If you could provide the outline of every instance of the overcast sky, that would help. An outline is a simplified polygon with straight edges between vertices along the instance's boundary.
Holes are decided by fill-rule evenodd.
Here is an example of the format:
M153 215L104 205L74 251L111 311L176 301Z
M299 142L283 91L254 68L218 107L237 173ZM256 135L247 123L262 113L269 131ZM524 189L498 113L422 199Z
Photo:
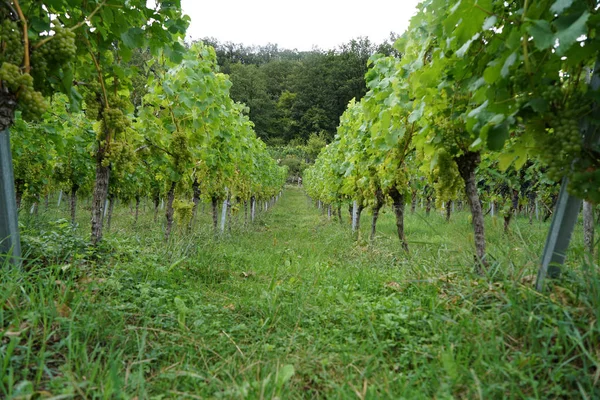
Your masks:
M390 32L401 34L407 28L410 17L414 14L418 0L374 0L370 1L342 0L226 0L216 1L182 0L183 11L192 18L187 37L194 39L213 37L222 42L230 41L247 45L264 45L268 43L276 43L281 48L309 50L314 46L324 49L331 49L360 36L368 36L372 42L378 43L389 37Z

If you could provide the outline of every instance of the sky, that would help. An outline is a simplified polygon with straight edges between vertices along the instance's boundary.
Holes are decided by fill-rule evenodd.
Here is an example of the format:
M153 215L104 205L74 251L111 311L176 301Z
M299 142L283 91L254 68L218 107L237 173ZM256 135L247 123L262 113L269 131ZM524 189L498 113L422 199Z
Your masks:
M280 48L303 50L310 50L315 46L321 49L331 49L360 36L368 36L372 42L379 43L388 38L391 31L400 34L405 31L419 1L415 0L373 0L369 1L341 0L228 0L216 1L182 0L183 11L192 18L187 35L193 39L213 37L222 42L229 41L246 45L264 45L268 43L278 44Z

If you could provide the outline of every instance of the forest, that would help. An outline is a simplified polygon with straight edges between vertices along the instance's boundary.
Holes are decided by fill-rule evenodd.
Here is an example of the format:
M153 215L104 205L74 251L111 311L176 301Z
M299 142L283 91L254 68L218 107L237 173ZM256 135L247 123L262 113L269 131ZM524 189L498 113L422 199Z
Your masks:
M423 0L405 30L378 44L359 36L333 49L289 50L274 44L251 46L212 39L185 41L189 20L178 1L110 0L12 0L0 3L0 397L10 399L392 398L585 398L600 398L600 239L600 140L598 104L600 97L600 7L597 1L577 0Z
M368 69L367 62L373 54L399 54L392 45L397 37L390 33L390 39L380 44L374 44L367 38L356 38L335 49L304 52L280 49L275 44L262 47L247 47L242 44L220 43L215 39L205 38L204 43L212 45L216 50L218 62L223 72L229 75L232 82L231 97L236 101L246 104L249 109L248 116L254 124L258 136L271 146L279 146L294 142L299 145L309 139L310 134L320 135L329 141L334 137L340 117L352 98L361 99L366 93L367 89L364 77Z

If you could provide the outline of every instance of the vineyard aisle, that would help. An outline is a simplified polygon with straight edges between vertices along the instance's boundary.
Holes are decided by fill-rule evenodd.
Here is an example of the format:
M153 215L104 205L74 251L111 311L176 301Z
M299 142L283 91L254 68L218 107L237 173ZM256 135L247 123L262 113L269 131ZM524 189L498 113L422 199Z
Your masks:
M152 211L141 215L137 231L131 227L132 216L127 206L117 206L112 230L105 236L103 262L91 270L62 263L25 272L3 269L1 296L6 327L1 355L7 368L0 371L4 397L36 393L93 398L218 398L334 398L487 398L560 397L572 389L556 383L557 377L577 377L578 386L593 394L593 375L586 354L577 352L579 362L572 362L574 344L593 345L579 333L591 325L593 303L562 297L547 297L531 290L531 281L517 276L534 271L547 224L529 225L527 217L516 220L509 250L500 224L489 220L490 253L497 257L502 267L491 280L472 275L472 240L467 212L456 212L450 225L440 213L407 215L406 232L412 247L410 256L405 255L395 234L395 219L390 209L384 209L374 244L368 245L369 212L363 213L361 240L353 241L346 209L343 226L314 207L300 188L287 188L278 203L246 230L234 226L230 235L215 240L210 231L184 236L176 225L168 247L160 231L151 236ZM211 227L208 208L196 223ZM549 328L548 321L562 321L559 332ZM31 246L29 232L24 230L24 242ZM242 222L243 210L233 221ZM548 347L550 341L563 347Z

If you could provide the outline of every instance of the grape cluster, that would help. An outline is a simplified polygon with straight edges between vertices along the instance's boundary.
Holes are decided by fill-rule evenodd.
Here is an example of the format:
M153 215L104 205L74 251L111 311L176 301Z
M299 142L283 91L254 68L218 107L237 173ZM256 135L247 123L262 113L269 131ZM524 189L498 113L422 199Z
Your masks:
M39 90L49 89L41 83L45 83L48 77L56 71L74 60L76 55L75 33L60 26L56 20L53 27L54 35L49 40L45 42L38 48L34 47L31 53L31 69L36 82L40 84ZM46 40L44 36L40 40Z
M98 120L100 115L101 103L101 86L99 82L94 79L86 84L83 88L83 95L85 106L85 114L88 119L92 121Z
M30 53L31 73L33 77L36 84L36 89L49 94L48 88L45 84L45 80L47 79L49 73L49 69L47 61L39 52L35 51Z
M35 77L27 72L23 72L21 68L24 61L24 55L25 51L21 28L18 21L13 21L5 17L0 24L0 77L1 85L7 88L17 98L18 106L24 119L29 120L37 118L47 111L48 107L39 88L34 86L36 82L46 82L49 65L61 66L74 58L76 50L75 43L75 35L70 31L59 26L55 27L55 37L37 50L32 52L31 69Z
M75 42L75 33L56 24L53 29L55 33L52 39L41 46L37 51L42 56L46 59L49 64L56 64L63 65L75 59L77 48Z
M182 200L178 199L173 202L174 213L175 219L178 225L182 227L187 227L191 220L193 215L193 211L194 203L190 201Z
M22 65L24 54L24 45L22 39L22 32L17 22L9 19L4 19L0 25L0 64L5 62L16 65Z
M539 150L539 157L543 163L547 165L547 175L551 180L559 181L570 172L573 161L581 154L581 144L582 140L579 130L579 124L572 111L567 110L559 113L549 119L551 130L538 132L536 136L537 147Z
M462 186L462 180L460 176L456 162L446 150L440 149L438 152L438 162L436 167L433 172L434 183L434 187L436 195L436 206L440 208L443 202L456 198Z
M33 85L33 79L31 75L27 73L21 73L20 68L12 63L4 62L0 68L0 81L2 81L2 85L6 86L11 92L17 95L19 109L22 111L23 118L27 120L31 120L47 111L48 106L41 93L34 90Z
M0 80L2 80L3 86L7 87L10 91L15 92L19 88L21 79L21 72L19 67L13 64L7 62L3 62L0 68Z
M32 120L44 114L48 109L48 105L41 93L33 89L33 78L28 74L23 74L22 77L27 78L27 82L29 82L29 86L22 86L22 88L19 97L19 107L22 111L22 115L25 120Z
M563 91L561 87L557 85L550 85L544 89L541 94L544 99L553 107L560 107L560 103L562 102L563 98Z
M539 153L539 158L547 167L546 174L551 180L560 181L565 177L569 178L568 192L578 197L596 203L600 203L600 148L589 148L583 149L583 139L581 133L579 121L581 116L589 113L589 102L584 98L582 93L572 92L567 97L560 86L551 85L542 92L543 97L548 101L552 115L545 118L550 129L538 132L534 135Z
M126 174L131 174L135 172L135 165L134 160L136 160L136 156L135 151L132 145L124 141L113 141L106 153L102 164L105 166L111 165L111 172L116 180L123 180Z
M117 133L124 133L131 123L121 109L115 108L110 108L105 110L104 111L104 116L103 121L105 128L112 132Z
M97 135L97 139L100 141L101 145L106 145L105 137L108 131L114 139L119 134L126 132L131 125L131 121L123 111L123 107L128 103L117 96L110 96L109 101L112 107L110 108L103 108L99 101L87 105L89 106L98 107L101 112L98 116L101 122L101 128ZM109 164L118 165L122 172L134 172L128 170L129 166L133 165L131 161L135 159L135 154L130 146L125 142L114 140L110 145L102 162L102 166L108 166Z
M170 149L175 156L174 162L176 171L181 171L185 170L185 164L191 160L191 155L190 151L188 147L188 141L186 135L183 133L178 132L174 132L171 139Z
M595 204L600 204L600 163L597 159L595 163L587 161L577 164L574 172L570 177L568 189L570 193L577 197L591 202ZM587 168L583 166L587 164Z
M130 125L130 121L124 113L120 109L114 108L107 109L104 109L103 116L101 120L101 128L99 132L97 132L97 138L103 146L108 143L104 140L107 131L111 133L113 137L120 133L124 133ZM123 143L114 140L107 151L106 157L102 161L102 165L106 167L112 163L127 159L127 157L122 155L126 149L122 148Z

